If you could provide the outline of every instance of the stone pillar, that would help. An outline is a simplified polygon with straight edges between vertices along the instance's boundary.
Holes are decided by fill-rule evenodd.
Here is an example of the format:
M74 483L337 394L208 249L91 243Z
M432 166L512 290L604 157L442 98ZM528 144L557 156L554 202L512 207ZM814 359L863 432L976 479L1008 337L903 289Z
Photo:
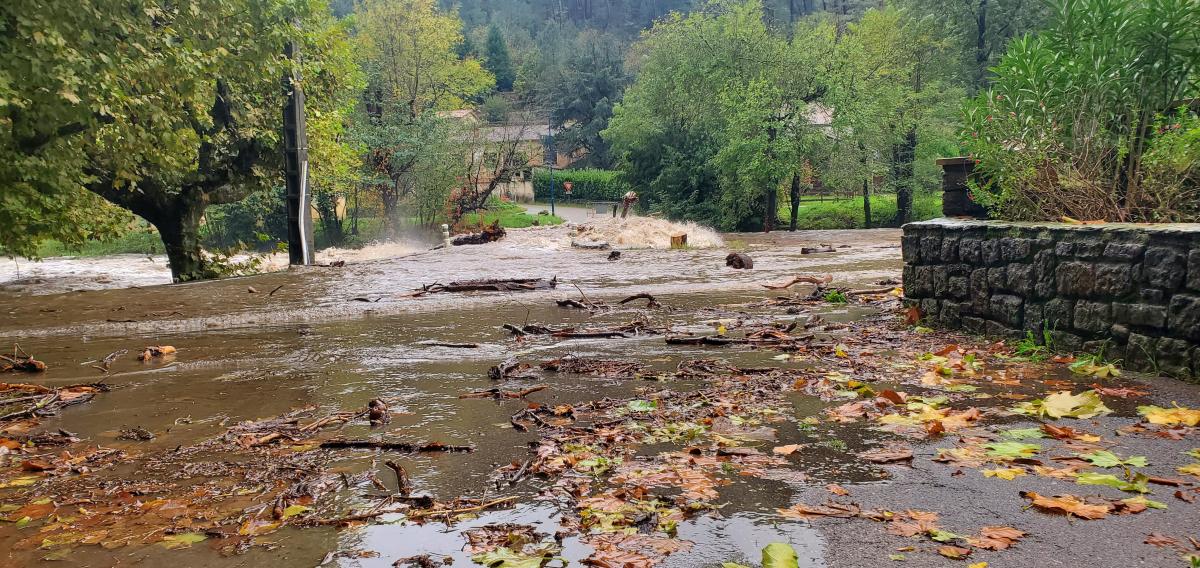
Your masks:
M943 217L969 217L983 219L987 218L987 210L970 199L968 181L973 173L975 164L973 160L965 157L956 157L939 159L935 162L943 169L942 185L943 189Z

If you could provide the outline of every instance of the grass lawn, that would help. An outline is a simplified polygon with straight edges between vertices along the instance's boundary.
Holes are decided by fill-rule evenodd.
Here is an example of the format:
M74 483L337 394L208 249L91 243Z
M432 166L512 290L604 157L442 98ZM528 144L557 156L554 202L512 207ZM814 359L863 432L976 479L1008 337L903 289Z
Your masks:
M863 197L818 201L802 200L797 219L797 230L864 228ZM942 202L940 193L934 194L920 193L914 196L912 221L919 221L940 217ZM877 195L871 197L872 227L881 227L890 224L896 212L895 195ZM790 205L784 202L779 209L779 226L787 227L790 222Z
M481 214L477 213L466 214L460 223L461 227L474 227L483 224L490 224L499 218L501 227L510 228L523 228L533 226L536 222L539 226L563 224L563 219L554 215L545 214L531 215L520 205L508 202L501 202L497 201L489 204L487 211Z
M43 258L65 256L92 257L116 254L164 254L164 248L158 232L148 225L144 227L138 227L115 239L108 241L87 241L78 249L69 247L56 240L47 240L42 242L38 249L38 255Z

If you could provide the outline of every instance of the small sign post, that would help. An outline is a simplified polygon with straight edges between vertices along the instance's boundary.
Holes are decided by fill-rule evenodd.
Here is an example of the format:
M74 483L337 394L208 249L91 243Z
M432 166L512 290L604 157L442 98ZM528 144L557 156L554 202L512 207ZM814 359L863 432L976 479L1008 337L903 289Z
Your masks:
M573 181L566 181L563 183L564 189L564 193L567 197L572 195Z

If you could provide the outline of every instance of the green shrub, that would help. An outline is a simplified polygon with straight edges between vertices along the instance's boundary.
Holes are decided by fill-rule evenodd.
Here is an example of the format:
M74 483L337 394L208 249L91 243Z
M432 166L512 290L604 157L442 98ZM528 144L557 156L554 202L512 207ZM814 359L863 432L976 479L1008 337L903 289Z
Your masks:
M563 183L570 180L573 184L572 194L568 199L603 201L618 201L631 188L616 171L593 169L577 169L575 170L557 170L553 172L554 196L560 200L567 198L564 193ZM548 201L550 197L551 177L548 169L537 169L533 175L533 180L535 199L539 201Z
M862 197L820 201L802 201L797 220L797 230L823 230L865 228ZM919 193L914 196L912 216L913 221L927 220L941 216L941 194ZM884 195L871 196L872 227L884 227L893 221L896 212L895 195ZM790 222L790 204L783 202L780 208L777 227L786 229Z

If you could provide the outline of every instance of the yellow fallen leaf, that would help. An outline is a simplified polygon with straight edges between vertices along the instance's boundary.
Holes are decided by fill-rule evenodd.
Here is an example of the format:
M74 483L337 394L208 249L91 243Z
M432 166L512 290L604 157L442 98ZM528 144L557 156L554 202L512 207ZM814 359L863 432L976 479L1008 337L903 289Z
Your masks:
M1025 469L1020 468L993 468L995 469L981 470L985 477L995 477L1006 480L1012 480L1017 477L1026 475Z
M1138 406L1138 412L1149 423L1158 425L1175 426L1179 425L1190 426L1197 426L1200 422L1200 410L1183 407L1164 408L1152 405Z
M835 347L834 353L836 357L841 358L848 358L847 348L844 344L838 343Z
M788 445L777 446L773 448L772 452L777 455L789 455L796 452L802 448L802 444L790 444Z
M1195 476L1200 477L1200 462L1190 464L1177 468L1178 473L1187 474Z
M988 564L987 562L977 562L979 563L975 563L968 565L968 568L987 568Z

